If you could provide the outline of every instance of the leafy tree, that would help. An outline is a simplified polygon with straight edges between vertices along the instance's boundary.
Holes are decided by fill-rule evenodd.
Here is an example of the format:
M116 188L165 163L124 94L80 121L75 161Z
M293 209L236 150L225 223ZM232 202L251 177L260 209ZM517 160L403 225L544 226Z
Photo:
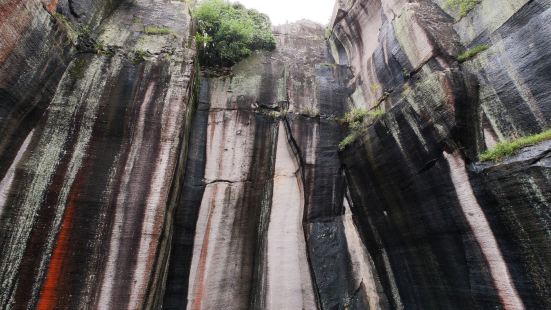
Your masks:
M252 9L247 9L243 5L238 3L232 4L224 0L204 0L198 4L194 12L194 16L197 21L198 30L196 35L196 39L199 50L199 56L201 64L205 66L224 67L228 67L249 56L253 51L260 50L273 50L276 45L275 39L271 30L271 23L268 17L264 14Z

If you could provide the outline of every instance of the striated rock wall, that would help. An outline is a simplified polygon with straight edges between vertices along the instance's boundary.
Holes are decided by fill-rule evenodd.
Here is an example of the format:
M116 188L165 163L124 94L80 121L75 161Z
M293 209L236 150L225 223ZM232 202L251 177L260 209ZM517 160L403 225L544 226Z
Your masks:
M463 17L446 1L358 1L339 1L336 7L329 40L335 62L350 65L352 70L350 108L384 109L385 114L372 125L365 124L359 138L341 153L350 193L351 208L369 253L373 256L376 271L393 308L439 309L472 308L538 309L550 307L550 290L547 254L549 250L549 145L545 143L503 163L478 163L478 154L500 141L540 132L551 124L549 90L551 79L547 54L550 43L548 18L551 11L549 1L481 1ZM471 60L459 64L457 57L460 52L482 44L490 47Z
M193 108L195 66L189 9L184 2L146 1L124 1L115 8L111 2L78 1L42 3L34 1L18 1L3 5L2 14L3 39L8 43L14 40L14 48L2 44L1 72L2 136L2 166L0 188L0 241L2 252L0 259L0 308L74 309L79 308L118 309L159 308L162 301L170 243L174 194L171 189L183 175ZM146 33L146 25L166 29L166 33Z
M28 133L42 115L54 95L56 87L74 54L78 52L75 46L77 39L74 27L91 31L97 28L100 22L110 14L119 1L106 0L100 1L42 1L35 0L31 1L3 1L0 8L0 40L1 44L0 61L0 173L5 173L16 152ZM71 28L68 19L76 22ZM69 11L69 7L79 9Z
M550 7L544 2L512 3L500 13L484 14L489 4L483 1L463 18L443 1L340 1L337 5L326 44L322 41L323 29L307 22L277 27L278 47L274 53L256 55L236 66L231 77L207 78L202 85L204 109L198 136L206 146L197 153L200 162L206 161L205 170L195 169L186 183L194 188L191 200L181 199L181 224L180 254L172 256L173 268L188 277L173 277L165 296L174 308L311 308L328 309L403 308L428 309L501 308L512 309L548 307L549 290L546 253L548 249L548 147L544 145L513 163L477 163L479 154L499 141L542 131L549 126L547 86L550 81L541 52L521 53L518 46L497 50L506 40L535 26L548 27L543 21ZM365 123L357 141L339 153L337 146L346 133L339 120L346 111L360 108L382 110L386 113L372 124ZM460 52L485 43L490 48L463 64L457 61ZM515 39L529 46L549 45L546 32ZM297 214L301 214L302 231L297 230ZM255 186L253 198L248 186Z
M181 200L175 219L176 223L164 307L172 309L232 309L314 309L352 303L362 305L384 303L385 296L379 297L376 279L364 279L353 273L358 269L370 274L369 261L348 214L345 218L343 209L344 181L337 151L339 137L337 116L342 116L343 100L348 95L345 80L348 76L348 69L328 62L328 56L321 26L305 21L275 28L278 46L275 52L257 54L234 67L232 75L227 77L207 77L202 80L199 109L193 131L192 157L198 166L190 166L184 182ZM353 235L355 244L347 245L346 234Z
M259 52L236 65L228 75L217 76L205 70L199 78L188 2L152 0L116 1L73 0L44 2L31 0L0 3L0 289L0 308L83 309L540 309L551 308L550 142L530 146L500 162L479 162L479 155L497 142L539 132L550 127L550 1L481 0L464 16L446 0L338 0L329 29L307 21L274 27L278 47L272 52ZM347 128L342 115L356 109L385 112L356 128ZM465 62L458 62L459 53L484 44L488 48ZM357 130L357 138L342 150L337 147L350 130Z
M73 41L77 39L72 32L68 31L67 24L55 13L57 1L50 2L34 0L32 1L3 1L0 5L0 149L0 175L5 174L23 141L42 116L53 97L57 86L70 61L77 50ZM101 18L109 14L111 8L114 4L109 1L97 1L94 7L86 11L89 16L96 16L82 21L81 27L93 28Z

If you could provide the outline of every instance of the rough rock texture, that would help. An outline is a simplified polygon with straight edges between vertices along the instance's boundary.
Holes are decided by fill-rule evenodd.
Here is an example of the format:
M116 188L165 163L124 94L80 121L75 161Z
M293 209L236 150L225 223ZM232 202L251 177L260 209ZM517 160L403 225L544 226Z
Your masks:
M190 18L187 5L181 2L149 1L126 1L110 12L110 2L76 1L48 3L44 8L37 1L19 1L3 5L1 15L12 19L2 19L2 38L9 43L13 35L20 35L12 49L2 44L1 74L2 134L2 165L0 188L0 248L0 308L69 308L130 309L159 307L165 282L174 195L171 189L183 175L193 104L194 49L189 49ZM170 35L156 35L144 33L144 25L170 28ZM75 15L62 15L68 9Z
M307 21L274 28L279 45L274 52L257 54L234 67L231 77L208 77L202 81L199 111L194 128L191 156L199 165L190 166L184 182L180 206L177 211L169 276L164 306L168 308L209 309L306 309L356 307L362 308L386 306L386 299L376 276L371 272L373 263L361 241L350 214L343 206L345 183L336 147L340 138L337 118L342 116L348 92L347 83L349 76L348 68L330 63L322 27Z
M329 42L336 62L350 65L353 73L350 101L352 107L381 108L387 112L372 125L365 124L359 139L342 152L349 187L352 210L368 251L373 257L376 271L393 308L437 309L494 308L519 309L523 308L538 309L551 307L549 266L550 236L549 168L546 160L550 143L500 164L476 163L479 154L499 141L539 132L551 123L549 87L551 83L549 52L549 23L550 1L481 1L464 18L446 1L339 1L336 8ZM462 65L455 60L460 51L486 43L490 48Z
M531 57L514 52L515 41L508 50L493 50L507 38L537 24L547 27L544 21L549 5L539 2L507 7L495 20L485 22L481 16L469 26L464 20L482 15L488 4L483 2L461 20L443 2L367 1L342 1L337 4L329 35L330 58L321 39L322 29L306 22L276 28L279 43L275 53L257 55L235 67L231 77L211 78L204 86L204 103L209 102L209 120L204 129L206 170L189 182L206 187L201 198L179 204L186 211L182 216L187 237L185 258L173 257L182 271L191 268L189 279L174 280L179 290L170 295L175 307L202 308L316 308L325 309L406 308L425 309L504 308L511 309L549 307L547 257L536 252L548 252L548 168L537 164L531 173L515 170L522 178L502 172L503 166L484 169L475 164L480 153L500 140L537 132L548 126L548 63L535 51ZM343 151L339 159L337 144L343 138L338 121L345 111L356 108L381 109L387 113L371 125L366 122L358 140ZM460 65L455 57L467 48L484 42L483 37L496 41L487 51ZM281 155L283 127L295 161L278 174ZM316 305L309 303L310 288L303 266L306 256ZM515 40L535 40L534 44L548 45L547 32L536 38L527 36ZM302 210L303 236L295 229L296 212ZM511 57L520 57L513 66L499 65ZM470 40L466 29L477 29L481 34ZM261 134L262 150L250 146ZM287 212L280 211L281 195L285 196ZM285 254L285 258L274 257L274 247ZM300 182L290 181L295 168ZM175 301L187 290L188 300ZM282 120L275 123L265 119L266 115ZM536 164L542 155L528 155ZM257 186L252 196L247 181ZM257 166L259 157L270 159ZM515 103L505 103L516 93ZM517 180L512 186L507 175ZM517 72L532 71L524 77ZM494 64L483 59L492 56ZM296 198L297 191L301 192L302 200Z
M188 1L135 0L131 1L99 1L77 0L42 2L31 0L0 3L0 308L83 309L551 309L551 141L526 148L500 162L479 162L479 154L497 142L543 131L551 123L551 3L547 0L482 0L464 16L446 0L338 0L329 29L307 21L274 27L278 47L273 52L260 52L237 64L227 76L215 76L206 71L198 78ZM342 118L345 112L356 109L382 110L385 114L348 129ZM485 43L489 48L463 63L456 61L459 53ZM353 129L357 139L340 151L338 144ZM144 33L147 26L163 30L158 33Z
M30 1L1 1L0 6L0 176L5 173L26 137L41 117L51 101L57 86L71 59L77 51L72 43L75 38L73 34L68 31L66 23L57 16L52 15L56 9L57 1L48 2L44 1L34 0ZM92 28L100 19L108 14L112 5L111 1L96 1L95 7L89 9L87 13L98 17L84 21L82 27Z

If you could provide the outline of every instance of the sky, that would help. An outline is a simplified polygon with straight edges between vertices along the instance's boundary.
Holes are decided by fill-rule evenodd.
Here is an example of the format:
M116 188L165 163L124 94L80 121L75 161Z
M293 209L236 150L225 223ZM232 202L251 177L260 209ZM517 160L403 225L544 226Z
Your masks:
M232 0L232 2L239 2L243 4L248 8L253 8L269 16L273 25L283 24L287 22L293 22L302 19L308 19L324 25L328 24L331 16L335 0L237 0L239 1Z

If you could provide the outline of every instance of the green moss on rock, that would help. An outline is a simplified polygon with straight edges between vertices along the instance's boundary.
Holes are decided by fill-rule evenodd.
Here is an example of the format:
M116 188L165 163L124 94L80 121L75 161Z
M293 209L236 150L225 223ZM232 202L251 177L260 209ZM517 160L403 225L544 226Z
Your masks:
M166 27L150 26L146 26L144 29L144 33L151 35L166 35L172 33L172 31L171 29Z
M339 149L344 150L347 146L355 141L361 134L364 127L362 124L366 121L373 122L384 115L386 113L380 109L369 110L365 109L358 108L360 109L354 109L346 113L341 121L348 125L350 132L339 144Z
M457 60L460 62L464 62L473 58L480 53L489 49L489 45L478 45L458 55Z
M447 0L447 4L451 9L458 10L459 12L459 18L461 18L465 16L480 3L480 0Z

